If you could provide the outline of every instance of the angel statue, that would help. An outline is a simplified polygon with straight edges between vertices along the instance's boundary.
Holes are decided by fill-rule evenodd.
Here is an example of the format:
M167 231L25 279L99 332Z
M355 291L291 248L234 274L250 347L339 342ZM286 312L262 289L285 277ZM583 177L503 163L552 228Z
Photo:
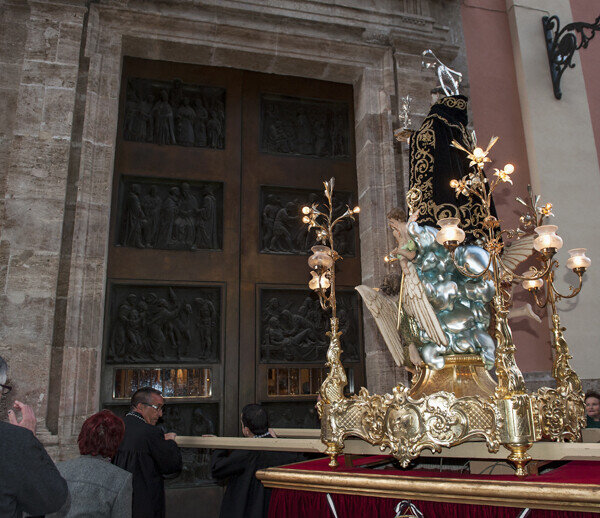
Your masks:
M383 337L397 365L413 372L414 366L423 363L436 370L445 366L445 356L457 354L475 354L481 356L486 368L492 369L495 358L495 343L489 332L493 317L490 303L495 293L494 284L490 277L469 278L456 268L447 249L436 242L437 229L429 226L421 226L416 222L419 212L415 211L407 221L405 213L402 209L395 208L387 214L389 225L398 244L390 254L392 260L398 260L402 273L399 297L392 295L389 285L378 291L363 285L356 288L374 318ZM470 274L479 274L484 271L489 261L489 253L473 243L456 248L455 255L456 263ZM507 248L503 256L504 263L516 266L532 254L533 248L532 239L524 238ZM528 305L512 316L531 316L539 320Z

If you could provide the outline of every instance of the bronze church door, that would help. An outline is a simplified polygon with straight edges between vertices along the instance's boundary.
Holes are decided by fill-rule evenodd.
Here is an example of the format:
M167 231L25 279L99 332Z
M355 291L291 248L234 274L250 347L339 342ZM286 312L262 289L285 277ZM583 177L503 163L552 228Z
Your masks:
M327 318L309 291L307 257L314 240L301 223L300 207L321 198L323 181L335 175L339 209L357 203L353 137L352 90L350 86L228 69L124 58L112 193L111 225L107 277L102 384L102 405L123 413L130 395L137 387L150 384L161 390L167 400L163 426L182 435L238 435L240 407L255 400L267 404L274 427L314 426L313 407L325 362ZM363 356L360 308L353 286L360 282L358 228L343 227L336 237L345 258L339 270L339 311L350 381L357 386L363 383ZM173 485L193 485L209 478L206 452L185 452L186 470Z
M301 206L323 200L323 181L335 176L339 213L357 201L353 125L353 99L351 86L304 79L245 72L244 77L242 127L241 211L240 338L240 364L253 367L240 370L240 406L255 399L267 405L273 427L292 427L315 426L314 405L317 391L323 378L325 357L328 343L325 333L329 319L308 289L309 274L307 257L316 241L301 220ZM344 260L340 262L338 300L343 337L344 360L349 369L350 389L363 383L363 370L359 305L354 286L360 283L358 227L338 227L337 243Z

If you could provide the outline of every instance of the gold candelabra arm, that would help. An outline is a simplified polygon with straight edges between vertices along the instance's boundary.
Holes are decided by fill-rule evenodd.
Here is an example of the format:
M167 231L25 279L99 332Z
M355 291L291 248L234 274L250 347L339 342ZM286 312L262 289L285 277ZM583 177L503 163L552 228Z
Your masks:
M483 271L479 273L472 273L467 269L463 267L458 264L455 257L455 253L456 247L454 248L450 248L450 253L452 261L454 266L459 272L462 275L469 278L476 279L480 278L487 274L491 269L493 263L494 257L491 252L489 255L488 263Z
M547 293L544 294L544 298L542 300L540 297L540 289L536 289L534 290L530 290L533 296L536 306L540 308L545 308L547 305L549 301Z
M585 420L583 394L580 379L570 365L571 356L564 335L565 328L561 326L556 304L564 296L555 289L554 280L554 269L558 266L558 262L552 259L553 253L544 253L546 275L534 280L528 276L524 285L532 294L536 305L540 307L549 307L551 312L553 361L552 374L556 382L556 389L545 387L541 388L534 396L539 413L539 429L543 438L557 441L574 440L580 440L581 428L585 426ZM580 281L577 287L570 287L570 293L563 298L572 298L580 292L582 287L582 278L585 268L573 268Z
M341 331L339 331L339 319L331 317L330 322L330 331L326 332L330 339L330 344L327 353L327 360L326 365L330 368L329 372L320 389L321 396L326 403L333 403L344 399L343 390L347 383L346 374L340 359L342 352L340 342Z
M344 414L347 401L344 396L344 389L347 384L347 377L341 361L341 347L339 325L336 309L336 289L335 263L343 258L335 251L334 228L345 219L355 220L354 215L359 213L359 207L349 208L339 217L334 218L333 190L334 186L334 177L324 183L324 192L327 202L323 208L316 204L302 208L303 221L311 229L315 228L317 240L323 244L312 247L313 254L308 261L311 271L310 288L316 292L323 311L331 310L330 329L326 334L330 338L326 366L330 369L319 390L321 400L318 405L318 411L321 418L321 439L327 446L326 452L330 457L330 467L337 467L337 456L343 449L344 430L340 428L338 421L340 414Z
M317 295L318 295L321 308L325 311L326 311L332 308L329 304L329 298L326 293L324 289L320 289L317 291Z
M358 206L351 208L347 204L347 210L341 215L334 220L331 225L331 231L333 231L333 228L344 219L348 218L353 221L355 221L354 214L357 214L360 210Z
M541 271L534 267L531 267L529 271L525 274L518 274L504 263L500 255L498 255L498 263L501 270L505 272L510 276L513 281L517 281L519 282L537 280L546 278L557 263L553 261L548 262Z
M554 352L552 374L556 381L556 389L546 387L540 388L535 396L539 410L541 434L544 438L557 441L576 441L581 439L581 430L586 424L584 398L580 379L571 367L569 360L572 358L564 335L565 328L561 326L559 317L553 304L552 325L552 345Z
M553 365L553 376L557 382L557 388L565 395L570 392L573 393L580 393L582 390L580 379L571 367L569 360L573 358L570 354L568 345L564 337L565 328L561 326L560 319L558 313L553 313L552 320L553 346L555 353Z
M541 308L551 305L553 309L553 313L556 313L555 305L558 300L565 299L570 299L575 297L581 292L583 284L583 275L586 268L574 268L573 271L578 275L578 285L575 287L570 285L568 294L560 293L556 288L554 281L554 274L553 269L558 266L558 262L552 259L545 261L545 269L541 272L534 271L535 275L529 274L520 277L521 280L525 281L524 285L532 294L536 305ZM539 280L545 281L544 288L542 282L537 283L533 282ZM541 295L543 290L543 299Z
M583 271L574 271L578 276L578 287L569 286L569 294L563 294L558 291L555 287L554 282L548 282L549 289L551 289L558 300L565 299L569 299L573 298L578 295L581 291L583 284Z

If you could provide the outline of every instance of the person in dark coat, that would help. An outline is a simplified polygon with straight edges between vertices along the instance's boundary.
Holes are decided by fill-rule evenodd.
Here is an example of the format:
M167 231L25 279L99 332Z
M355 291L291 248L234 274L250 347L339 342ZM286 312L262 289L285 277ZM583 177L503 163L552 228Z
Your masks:
M0 516L4 518L21 518L24 511L30 515L42 515L59 510L67 500L68 494L67 484L40 442L35 437L36 419L32 408L16 400L9 414L9 423L0 421ZM0 395L9 393L12 387L6 383L7 365L4 359L0 356ZM21 419L17 417L16 412L21 413Z
M181 453L175 442L176 433L164 433L155 426L163 411L164 401L160 391L145 386L134 393L131 400L131 410L125 417L125 435L113 460L114 464L133 474L133 495L132 518L165 518L165 501L163 476L177 474L182 470L182 458Z
M257 450L216 450L212 452L211 463L211 470L213 478L223 481L227 480L227 487L222 501L219 518L267 518L271 489L265 488L255 475L256 471L264 468L297 462L302 460L298 454L287 452L277 452ZM244 407L241 416L243 436L257 439L274 437L274 433L269 428L268 415L261 405L251 404Z

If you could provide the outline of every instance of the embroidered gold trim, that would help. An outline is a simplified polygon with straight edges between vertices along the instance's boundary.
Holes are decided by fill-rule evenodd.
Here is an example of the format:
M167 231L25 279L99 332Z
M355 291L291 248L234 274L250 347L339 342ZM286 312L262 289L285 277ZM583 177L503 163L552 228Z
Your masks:
M410 163L410 186L420 191L422 196L418 209L420 214L436 222L441 218L454 217L460 218L464 229L468 232L473 227L481 228L485 216L482 205L474 204L471 200L459 206L451 203L436 204L433 198L433 180L434 158L433 154L436 144L435 133L433 129L433 123L435 119L460 132L462 144L468 149L472 147L471 139L464 126L451 122L441 115L437 114L430 114L425 119L420 129L413 136L414 146L411 150ZM448 97L437 102L451 108L466 109L467 105L465 100Z

